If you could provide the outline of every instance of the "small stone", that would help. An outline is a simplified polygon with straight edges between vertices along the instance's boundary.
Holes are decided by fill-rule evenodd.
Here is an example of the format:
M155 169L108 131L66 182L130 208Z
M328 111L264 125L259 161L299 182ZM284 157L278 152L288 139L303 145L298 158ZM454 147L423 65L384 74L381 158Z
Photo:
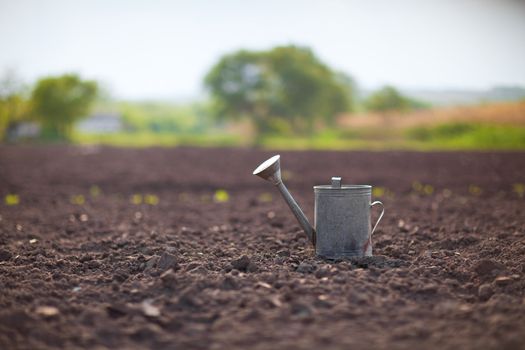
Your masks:
M144 271L149 271L153 269L157 266L157 262L159 261L160 257L156 255L154 255L146 262Z
M99 262L101 261L96 260L92 260L88 262L87 265L90 269L94 269L99 268L103 265Z
M468 304L460 304L458 308L460 312L461 311L464 312L468 312L472 310L472 306Z
M478 295L481 300L484 301L488 300L494 293L494 291L493 287L489 284L482 284L478 289Z
M12 253L7 250L1 249L0 250L0 262L3 261L7 261L11 259L12 257Z
M114 303L116 304L107 305L106 307L106 311L108 315L112 318L120 318L126 315L129 311L128 307L121 303Z
M245 255L244 254L241 258L234 260L231 263L232 267L240 271L246 272L251 262L249 258Z
M89 261L90 261L94 258L93 257L87 254L84 255L79 258L79 261L83 263Z
M270 303L275 307L279 308L283 305L278 295L274 295L269 298Z
M258 267L253 261L251 262L250 262L246 270L248 272L252 272L250 273L256 272L258 271Z
M297 267L296 271L302 273L308 274L313 272L315 269L315 267L309 263L303 262Z
M496 305L504 307L508 307L508 306L519 302L519 299L511 295L502 293L500 294L495 294L489 299L488 303L493 304L491 305Z
M142 311L145 316L152 317L156 317L160 316L160 309L157 307L151 304L151 301L147 300L146 300L142 302L141 307Z
M196 298L195 293L194 291L190 289L191 290L186 290L182 292L178 299L178 303L177 304L179 307L193 309L191 308L196 308L200 307L201 302Z
M346 283L346 279L345 276L341 275L336 275L333 279L334 282L339 284L343 284Z
M161 256L157 264L159 268L163 271L172 268L170 269L176 270L178 267L178 262L176 256L170 253L166 252L164 252Z
M507 285L511 283L513 279L510 277L504 276L500 276L495 279L494 282L497 286L502 287Z
M273 287L270 284L263 282L260 281L256 283L256 287L261 287L263 288L270 289Z
M277 252L277 256L282 257L289 257L290 255L290 251L288 250L281 250Z
M189 271L189 273L196 274L203 274L203 275L208 273L208 271L204 266L200 265L199 265L193 269Z
M328 296L326 295L319 295L317 299L314 301L314 305L319 308L331 308L333 307L333 303L330 301Z
M320 279L321 278L326 277L330 275L330 269L325 267L323 267L319 269L315 272L315 277Z
M113 280L114 280L121 283L125 281L129 276L127 272L126 271L121 269L122 270L117 270L115 274L113 276Z
M401 232L410 232L408 231L412 228L410 226L406 224L403 220L399 220L398 224L398 228L399 228Z
M176 276L173 270L172 269L168 269L168 270L161 274L160 277L161 280L163 285L167 287L173 287L176 283Z
M286 258L284 257L277 257L274 259L274 263L278 265L283 265L286 260Z
M433 294L437 293L438 289L438 285L431 283L429 283L422 286L418 289L418 292L425 294Z
M59 310L55 307L51 306L40 306L36 309L35 313L44 317L49 318L56 316L59 314Z
M196 262L191 262L186 266L185 270L188 271L190 271L200 266L200 264Z
M295 316L302 318L304 317L308 317L313 314L312 313L312 309L308 306L304 304L300 303L293 303L291 306L291 313Z
M233 277L229 276L226 276L222 281L220 287L224 290L234 290L238 289L238 285L236 281Z

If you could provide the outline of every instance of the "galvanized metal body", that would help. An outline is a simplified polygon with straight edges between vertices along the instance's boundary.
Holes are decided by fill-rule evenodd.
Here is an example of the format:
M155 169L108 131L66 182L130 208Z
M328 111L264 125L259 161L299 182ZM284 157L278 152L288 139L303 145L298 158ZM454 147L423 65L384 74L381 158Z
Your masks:
M340 185L340 178L333 178L332 185L314 186L315 198L314 218L316 234L316 254L321 257L332 259L366 256L372 256L371 229L370 213L372 204L371 199L372 186L366 185Z
M315 198L315 230L311 225L301 209L291 195L282 181L280 167L280 156L276 155L262 163L252 173L271 182L277 187L311 242L315 247L317 255L324 258L333 259L367 256L372 256L372 248L371 237L384 213L383 205L380 201L371 202L372 185L341 185L341 177L332 177L332 185L314 186ZM381 205L382 212L371 230L370 217L370 209L376 205Z

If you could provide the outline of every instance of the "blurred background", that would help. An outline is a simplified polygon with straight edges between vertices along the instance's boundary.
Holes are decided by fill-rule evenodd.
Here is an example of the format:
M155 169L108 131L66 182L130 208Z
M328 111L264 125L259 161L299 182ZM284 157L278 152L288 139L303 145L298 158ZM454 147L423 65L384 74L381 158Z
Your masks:
M161 146L234 146L291 149L525 149L525 0L462 0L282 1L220 1L46 0L0 0L0 139L2 143L31 144L57 143L98 144L132 147Z

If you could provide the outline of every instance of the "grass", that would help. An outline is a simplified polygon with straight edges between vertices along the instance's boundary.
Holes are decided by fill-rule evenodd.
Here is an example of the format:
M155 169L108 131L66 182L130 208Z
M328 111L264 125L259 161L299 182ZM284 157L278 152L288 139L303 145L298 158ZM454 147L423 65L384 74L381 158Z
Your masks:
M259 146L266 149L279 149L302 150L306 149L323 150L343 150L352 149L389 150L393 149L404 150L484 150L492 149L501 150L525 150L525 127L498 125L486 125L462 123L448 123L432 126L425 126L409 128L405 130L388 129L381 132L375 129L366 128L352 132L337 130L327 130L313 134L309 137L299 136L268 135L261 138L259 142ZM119 133L115 134L75 134L74 142L80 144L101 144L122 147L145 147L158 146L165 147L186 146L209 147L236 147L248 145L242 137L229 134L197 135L178 135L147 133Z
M525 102L496 103L484 105L461 107L438 108L404 114L395 113L387 115L374 114L342 116L334 129L318 131L309 136L284 135L280 134L266 135L258 139L257 146L267 149L285 149L300 150L304 149L333 150L361 149L374 150L389 150L393 149L408 150L525 150ZM155 133L151 131L127 132L108 134L74 134L73 141L79 144L103 144L122 147L179 146L216 147L233 147L254 145L249 126L238 123L227 129L216 130L201 134L193 133Z
M448 123L433 126L417 127L404 130L388 130L382 133L374 132L368 129L353 132L351 135L341 131L333 131L320 133L309 137L293 137L269 136L262 139L262 147L269 149L333 149L337 150L352 149L387 150L394 149L417 150L486 150L490 149L503 150L525 150L525 127L471 124L461 123Z
M412 128L407 131L407 137L421 143L426 147L444 149L525 149L525 127L500 125L488 125L461 123L448 123L430 127L420 127Z

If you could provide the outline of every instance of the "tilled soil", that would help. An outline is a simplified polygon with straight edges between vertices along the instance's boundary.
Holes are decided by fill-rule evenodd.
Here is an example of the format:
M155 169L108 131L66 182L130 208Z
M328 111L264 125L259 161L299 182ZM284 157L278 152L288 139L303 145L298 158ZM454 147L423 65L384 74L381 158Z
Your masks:
M373 237L374 257L347 261L324 261L314 256L314 251L275 188L250 172L272 153L254 150L152 149L134 150L88 147L4 147L0 148L0 335L0 349L90 348L95 349L357 349L369 348L386 349L525 349L525 286L524 153L309 152L281 152L284 181L310 218L313 211L313 185L329 183L331 176L342 176L344 183L376 185L375 198L385 202L386 214Z

